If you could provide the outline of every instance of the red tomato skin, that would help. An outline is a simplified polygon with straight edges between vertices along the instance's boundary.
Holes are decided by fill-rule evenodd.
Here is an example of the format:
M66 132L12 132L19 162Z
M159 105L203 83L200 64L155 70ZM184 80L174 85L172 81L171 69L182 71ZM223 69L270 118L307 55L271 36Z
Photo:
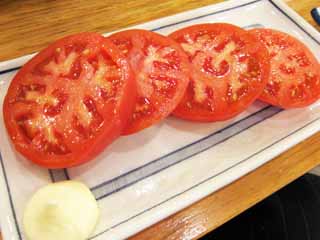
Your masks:
M126 125L132 113L136 96L136 86L132 71L123 55L119 52L115 45L97 33L86 32L68 36L58 40L48 46L37 54L31 59L20 69L11 82L4 100L3 109L4 122L9 136L16 150L32 162L42 167L52 169L56 169L73 167L87 162L95 157L116 139L118 138ZM122 91L121 101L112 121L100 128L95 137L88 139L85 143L79 144L74 147L74 151L63 155L50 154L39 151L34 147L28 143L17 125L16 121L11 113L11 106L10 102L14 97L22 78L37 65L49 57L55 49L61 46L82 43L92 42L96 44L97 48L101 47L102 51L109 55L118 65L122 67L122 72L125 72L127 78Z
M118 40L125 40L132 41L133 38L142 38L146 39L146 41L156 45L167 46L174 48L179 54L181 66L181 71L184 75L190 75L189 74L190 66L187 56L182 49L179 44L167 37L157 33L141 29L134 29L130 30L127 30L115 33L108 37L115 45ZM188 79L179 79L178 78L179 82L175 96L171 99L169 104L167 104L154 114L150 116L143 119L137 120L131 119L131 120L121 135L128 135L136 133L141 131L149 127L158 123L164 119L171 114L182 98L187 87L189 82L189 76ZM133 66L131 66L136 76L140 72ZM139 82L137 79L136 82L137 86L139 86ZM131 58L128 58L129 63L130 62ZM130 54L131 49L130 51L126 54ZM140 97L139 92L137 97Z
M185 105L187 98L187 93L184 97L178 106L173 112L172 115L177 117L183 119L196 122L209 122L224 121L232 118L240 114L254 102L261 94L265 85L266 85L269 76L270 70L269 60L270 58L266 48L261 44L257 42L255 38L249 34L244 30L234 25L225 23L209 23L207 24L199 24L190 26L176 31L170 34L169 37L173 38L174 40L179 41L179 38L185 34L191 33L195 34L199 31L210 32L228 31L232 33L241 35L245 35L244 39L251 42L251 51L256 53L260 52L259 56L261 61L261 76L260 83L251 93L251 98L240 104L227 107L214 112L214 113L201 110L202 109L188 109Z
M306 56L307 56L314 66L314 71L317 72L318 80L320 82L320 65L316 58L306 45L302 42L290 35L280 31L272 29L253 29L249 31L258 41L264 42L261 39L265 34L266 36L273 35L278 38L281 38L288 42L292 44L296 44L296 48L301 50L305 52ZM288 99L281 99L275 96L273 96L265 91L263 91L259 98L260 100L275 106L285 109L298 108L302 108L307 106L317 101L320 97L320 84L318 84L317 88L313 90L313 96L309 97L308 99L304 99L300 101L288 101ZM271 72L274 70L271 66ZM270 74L270 78L273 76ZM272 63L272 58L271 61Z

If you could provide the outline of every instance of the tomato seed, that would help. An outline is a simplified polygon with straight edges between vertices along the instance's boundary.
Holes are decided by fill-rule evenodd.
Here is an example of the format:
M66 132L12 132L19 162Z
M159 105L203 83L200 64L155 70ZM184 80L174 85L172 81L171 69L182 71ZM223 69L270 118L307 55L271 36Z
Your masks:
M296 71L294 67L291 67L284 64L281 64L279 67L279 68L282 73L289 74L294 74Z
M224 75L228 72L230 67L227 61L225 60L221 61L219 65L219 67L217 70L212 64L212 57L207 57L204 62L202 69L206 72L216 76L219 77L223 76Z

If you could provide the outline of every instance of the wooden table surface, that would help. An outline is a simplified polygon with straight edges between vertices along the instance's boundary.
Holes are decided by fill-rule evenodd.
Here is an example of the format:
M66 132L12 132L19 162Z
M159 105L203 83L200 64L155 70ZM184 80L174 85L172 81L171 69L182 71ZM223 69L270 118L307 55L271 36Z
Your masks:
M94 31L103 33L191 9L219 2L219 0L163 0L159 1L147 0L127 0L75 1L69 0L59 1L37 0L39 1L23 0L12 1L8 0L1 0L0 5L0 61L10 59L38 51L57 38L73 33L84 31ZM320 163L320 133L318 133L254 171L244 177L187 208L160 222L136 235L131 239L189 239L198 238L229 220L308 171ZM286 0L287 3L309 22L319 30L310 15L310 10L320 4L319 0Z

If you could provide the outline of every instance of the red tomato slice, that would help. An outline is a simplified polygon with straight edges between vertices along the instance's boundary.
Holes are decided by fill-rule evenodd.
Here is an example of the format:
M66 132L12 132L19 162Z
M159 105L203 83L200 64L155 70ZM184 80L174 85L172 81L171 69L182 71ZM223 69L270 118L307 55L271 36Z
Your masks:
M304 107L316 101L320 96L320 65L308 48L301 42L295 38L285 33L269 29L255 29L249 31L255 36L266 46L270 54L271 60L271 72L269 80L260 98L260 99L273 105L279 106L283 108L287 108Z
M27 63L23 67L14 78L11 83L4 101L3 111L6 127L16 149L31 161L48 168L62 168L69 167L83 163L94 157L115 139L119 136L133 111L136 88L134 78L127 61L112 43L98 34L92 33L83 33L64 38L55 42L38 54Z
M137 84L138 96L132 119L127 128L125 129L124 134L129 134L137 132L158 122L168 116L175 108L183 96L189 82L189 71L190 67L187 57L178 44L171 39L150 31L142 30L129 30L116 33L109 37L127 57L135 74Z
M269 57L266 48L244 30L238 27L228 24L218 23L216 24L205 24L195 25L182 29L170 34L170 37L177 41L188 55L189 59L192 64L192 78L183 99L173 113L174 116L189 120L205 122L224 120L231 118L245 110L261 93L267 81L269 73Z

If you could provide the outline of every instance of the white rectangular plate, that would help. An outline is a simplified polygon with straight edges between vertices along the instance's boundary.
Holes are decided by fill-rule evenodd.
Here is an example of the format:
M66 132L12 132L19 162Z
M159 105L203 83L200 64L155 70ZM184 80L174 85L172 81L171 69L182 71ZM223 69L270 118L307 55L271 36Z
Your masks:
M25 239L21 221L26 202L35 190L48 183L65 179L74 179L83 181L90 187L97 199L102 212L100 221L95 232L90 239L100 240L125 238L189 205L253 170L304 139L320 130L320 103L318 102L307 108L285 111L256 101L245 113L227 122L199 124L169 118L158 125L134 135L120 138L95 160L82 166L69 169L50 171L39 168L24 159L13 150L5 129L2 116L0 116L0 144L1 152L0 191L1 195L0 210L1 226L5 240L18 240ZM249 28L255 26L275 28L289 33L303 41L320 61L320 34L283 3L277 0L234 0L182 13L133 27L142 28L166 34L183 27L197 23L226 22ZM16 71L31 55L0 63L0 99L1 105L9 83Z

